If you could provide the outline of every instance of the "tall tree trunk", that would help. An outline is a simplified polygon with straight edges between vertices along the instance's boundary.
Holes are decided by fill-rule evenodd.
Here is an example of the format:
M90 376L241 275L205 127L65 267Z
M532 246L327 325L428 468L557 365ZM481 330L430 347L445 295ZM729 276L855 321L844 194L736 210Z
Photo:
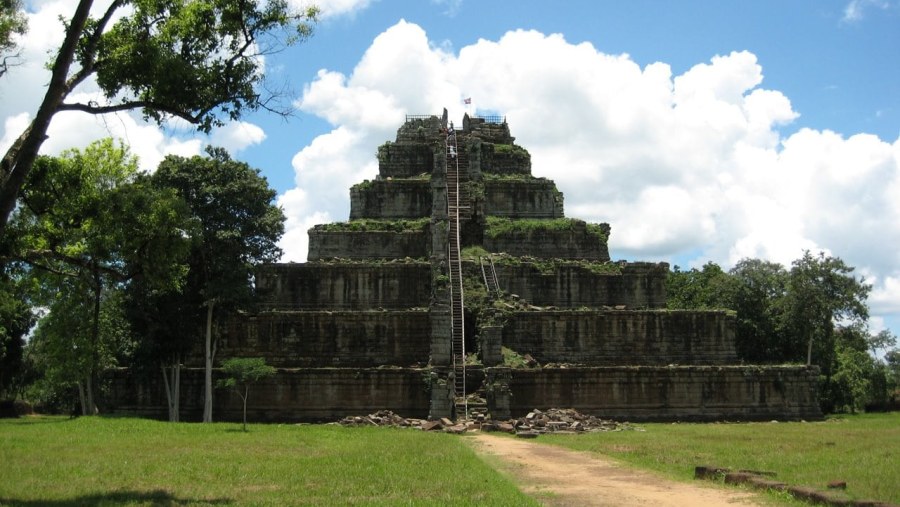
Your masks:
M164 387L166 396L168 419L171 422L175 422L176 418L173 393L174 383L169 381L170 369L174 374L174 367L162 365L161 367L164 383Z
M166 394L167 401L168 417L170 422L179 422L180 418L180 354L175 355L174 363L167 368L164 364L162 367L162 372Z
M89 375L88 375L85 382L86 402L86 411L83 415L97 415L99 412L94 395L94 389L93 372Z
M207 308L207 316L205 340L205 388L204 405L203 422L212 422L213 385L212 382L212 370L215 351L215 345L212 338L212 323L215 300L210 300L206 302Z
M56 56L47 90L33 121L6 152L0 164L0 238L4 235L6 225L17 200L18 194L36 158L42 144L47 138L46 133L53 117L69 92L67 79L83 29L88 19L93 0L80 0L72 17L68 20L65 38Z
M246 414L247 410L247 401L249 393L249 384L245 385L245 389L243 397L243 424L242 428L244 432L246 432L247 416Z
M95 402L94 387L96 384L98 366L99 366L100 317L102 282L101 277L96 265L94 265L93 278L93 308L91 336L91 349L90 354L91 360L86 388L87 388L88 406L91 415L95 415L99 412Z
M811 360L813 344L813 339L809 338L808 342L807 353L807 360L806 364L807 366L811 366Z
M87 403L86 399L84 386L82 382L78 382L77 385L79 394L79 398L81 409L81 415L87 415Z
M175 370L174 381L175 386L174 389L174 422L180 422L180 378L181 368L180 353L176 355L175 359L174 372Z

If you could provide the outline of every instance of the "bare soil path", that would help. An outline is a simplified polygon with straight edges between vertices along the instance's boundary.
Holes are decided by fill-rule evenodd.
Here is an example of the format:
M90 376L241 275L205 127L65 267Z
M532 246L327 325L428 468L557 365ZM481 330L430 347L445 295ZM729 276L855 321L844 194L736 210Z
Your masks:
M523 491L547 506L613 506L618 507L645 506L753 506L764 505L756 494L737 490L729 490L711 485L682 483L666 479L649 472L632 469L594 455L539 443L534 441L481 433L476 433L466 439L476 451L514 480Z

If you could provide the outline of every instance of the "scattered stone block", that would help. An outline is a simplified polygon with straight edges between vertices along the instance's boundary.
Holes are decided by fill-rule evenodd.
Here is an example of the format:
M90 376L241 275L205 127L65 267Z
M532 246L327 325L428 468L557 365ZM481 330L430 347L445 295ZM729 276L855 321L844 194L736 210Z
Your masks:
M426 431L439 430L443 428L443 427L440 421L428 421L421 425L421 430Z
M464 434L467 430L467 426L464 424L458 424L443 428L444 432L454 434Z

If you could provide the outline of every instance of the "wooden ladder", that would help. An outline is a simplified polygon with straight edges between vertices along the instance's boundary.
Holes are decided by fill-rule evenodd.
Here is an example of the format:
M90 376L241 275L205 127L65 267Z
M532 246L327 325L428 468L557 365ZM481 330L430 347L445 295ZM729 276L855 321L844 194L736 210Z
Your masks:
M500 294L500 290L495 268L491 255L487 257L489 262L485 263L484 257L479 257L479 261L485 285L487 288L489 294L497 298Z
M451 347L455 406L457 417L468 418L468 409L466 397L466 373L465 328L463 282L461 260L460 233L460 216L469 213L469 201L465 191L465 185L461 184L460 174L467 172L467 159L459 148L459 133L453 133L446 138L448 218L449 250L448 254L451 304Z

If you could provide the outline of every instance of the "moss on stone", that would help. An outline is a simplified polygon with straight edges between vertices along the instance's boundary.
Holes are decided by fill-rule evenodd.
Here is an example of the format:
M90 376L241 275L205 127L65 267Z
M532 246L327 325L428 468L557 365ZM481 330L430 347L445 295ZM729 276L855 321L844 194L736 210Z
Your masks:
M317 231L327 232L421 232L427 227L430 221L430 217L425 217L418 219L401 219L393 220L371 219L358 219L345 222L335 222L317 225L313 228Z

